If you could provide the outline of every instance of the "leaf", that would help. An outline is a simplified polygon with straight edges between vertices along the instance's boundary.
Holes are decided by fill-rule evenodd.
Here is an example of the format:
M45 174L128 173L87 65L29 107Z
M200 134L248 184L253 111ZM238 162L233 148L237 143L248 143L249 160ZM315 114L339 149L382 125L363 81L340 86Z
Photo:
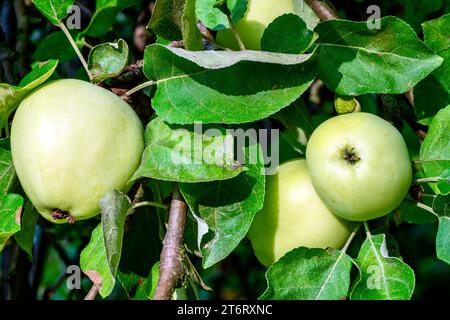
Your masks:
M317 25L320 21L320 19L314 11L308 6L304 0L294 0L295 11L297 15L299 15L306 24L308 28L308 29L313 30Z
M450 217L446 216L447 217L439 217L439 223L438 230L436 238L436 253L438 258L450 265Z
M119 12L125 9L143 3L139 0L96 0L96 9L94 14L87 28L83 31L83 35L86 35L92 37L99 37L107 33L111 28L114 22L116 17Z
M436 216L429 212L423 209L418 207L416 203L408 200L404 200L394 211L394 216L409 223L412 224L426 224L433 223L437 221Z
M358 277L351 291L350 299L355 300L406 300L410 299L413 293L415 284L415 278L413 270L399 258L395 257L390 257L387 251L386 237L383 233L378 235L368 236L365 240L355 261L359 271Z
M228 0L226 1L227 5L228 10L229 9L230 13L230 17L233 22L236 23L244 16L247 10L248 2L248 0Z
M440 109L450 105L450 82L448 78L450 71L450 14L447 14L437 19L426 22L422 25L424 32L425 44L433 50L433 51L444 59L442 65L426 78L417 85L414 89L414 98L416 113L419 119L424 119L435 115ZM429 104L430 99L434 102Z
M82 270L90 279L93 283L100 287L99 293L104 298L110 295L115 285L115 274L112 273L107 258L106 249L103 235L102 226L100 223L92 233L89 244L82 250L80 257L80 266Z
M300 247L287 253L271 266L269 268L266 273L268 287L260 298L264 300L341 300L346 298L350 285L350 273L352 265L352 259L344 253L330 248L326 249Z
M39 61L44 61L50 59L56 59L61 61L65 61L70 60L77 56L69 41L65 35L62 31L54 31L48 35L38 43L37 48L33 56L33 58ZM70 33L75 40L75 41L80 49L83 45L84 38L81 37L81 33L70 29Z
M31 201L27 201L24 207L23 214L21 220L21 230L17 232L14 236L17 243L27 254L31 262L33 259L33 251L32 253L34 238L35 230L39 215L37 211L35 210Z
M234 161L234 150L232 144L232 136L219 127L209 128L204 128L200 125L196 125L186 128L176 125L169 125L160 118L155 118L147 126L145 133L146 146L141 164L133 176L131 181L142 177L147 177L160 180L186 182L202 182L229 179L234 177L246 169L243 165Z
M149 300L153 298L154 292L156 288L159 276L159 268L160 264L158 260L152 267L148 278L144 279L134 274L125 274L121 272L118 273L118 278L124 289L130 297L134 300Z
M151 266L159 260L162 245L159 235L159 226L158 215L153 208L147 207L142 207L137 209L135 213L130 218L130 223L127 222L127 231L123 241L121 260L119 268L122 273L130 273L143 278L148 278ZM144 191L147 199L147 190Z
M325 21L317 25L314 31L319 34L320 47L319 54L319 77L331 89L340 95L358 95L368 93L379 93L398 94L403 93L412 88L440 65L443 59L434 53L422 43L412 29L403 21L395 17L388 16L380 19L381 29L368 29L366 22L356 22L344 20L335 20Z
M450 168L449 168L445 170L444 171L439 177L439 180L437 184L437 188L439 189L441 194L445 195L450 194Z
M148 25L148 28L154 32L159 36L171 41L178 40L182 39L182 18L184 10L183 11L184 5L186 0L157 0L154 8L153 13Z
M275 19L272 23L271 22L265 30L261 40L261 49L264 51L297 54L305 52L313 43L317 39L317 35L308 29L305 22L296 14L285 14Z
M439 224L437 233L436 238L436 254L439 259L446 262L446 263L450 264L450 195L438 195L433 201L432 207L434 212L438 215L439 220Z
M60 21L66 17L70 8L73 4L75 0L32 0L32 1L36 7L51 23L55 25L59 25Z
M144 56L144 73L150 80L154 80L159 85L151 104L158 115L169 123L190 124L195 122L212 123L241 123L254 121L265 118L293 102L309 87L315 76L315 69L311 59L312 55L292 55L251 51L232 52L228 51L210 51L192 52L177 48L170 48L159 45L151 45L146 48Z
M16 176L15 170L13 164L11 153L9 150L4 149L0 147L0 196L6 195L11 188L15 180Z
M202 263L204 268L208 268L228 256L245 236L249 229L256 213L262 209L265 189L264 163L259 145L254 144L244 149L245 163L249 170L232 179L223 181L192 184L180 183L180 189L189 207L195 215L198 224L199 246L203 259Z
M222 30L230 28L230 25L226 14L219 9L216 5L217 0L200 0L196 2L196 12L198 17L207 28L214 30Z
M22 100L34 89L46 81L54 72L57 66L58 62L57 60L47 60L49 61L36 64L32 69L22 80L18 86L14 86L7 84L0 84L0 129L4 128L7 124L8 119L10 115L19 105Z
M182 36L184 47L188 50L194 51L198 51L203 48L202 35L197 25L197 18L195 10L196 4L196 0L186 0L185 4L182 17Z
M96 83L100 83L107 79L118 76L123 70L127 66L129 49L127 43L123 39L119 39L117 42L100 44L96 46L90 51L88 59L88 66L93 77L92 81Z
M14 194L8 194L0 197L0 252L2 251L5 245L9 238L21 229L21 216L23 203L23 199L21 196Z
M282 137L294 148L294 150L304 155L306 151L306 144L314 129L311 117L308 112L306 106L302 100L298 100L295 102L277 113L272 117L274 118L282 123L287 129L282 133Z
M434 177L439 176L450 167L450 105L439 111L433 119L428 131L428 133L421 147L420 154L420 161L426 177ZM445 193L447 188L441 191L438 184L437 186L434 182L429 184L436 194Z
M100 201L100 208L102 219L101 223L103 232L104 243L106 251L106 257L112 274L115 275L121 258L124 230L125 218L131 206L131 202L127 196L121 192L114 190L106 193Z

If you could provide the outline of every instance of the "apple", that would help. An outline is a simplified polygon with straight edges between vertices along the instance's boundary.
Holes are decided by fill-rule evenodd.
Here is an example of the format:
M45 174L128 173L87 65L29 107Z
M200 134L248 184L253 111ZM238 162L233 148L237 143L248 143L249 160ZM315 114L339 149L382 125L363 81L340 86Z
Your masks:
M344 220L336 216L323 204L312 185L305 160L295 159L282 164L275 175L268 176L266 182L266 195L263 209L256 214L248 235L257 258L264 265L268 267L289 251L300 246L315 248L322 248L331 247L339 250L346 242L353 228L353 223Z
M396 208L402 201L407 193L412 179L412 167L407 147L399 131L388 122L377 116L369 113L358 112L336 116L322 123L313 133L307 145L306 158L312 182L318 194L324 203L336 214L345 219L353 221L366 221L386 215Z
M128 181L139 165L144 146L142 125L138 117L128 104L111 92L98 86L80 80L66 79L51 82L39 88L24 99L17 110L12 123L11 140L11 148L13 161L18 177L25 192L41 215L49 221L57 223L71 222L92 217L99 213L99 201L107 191L114 189L126 192L130 187Z
M295 13L295 0L248 0L248 7L245 15L236 25L236 29L247 50L260 50L260 42L264 32L268 25L279 16L289 13ZM235 50L240 50L234 34L230 29L218 31L216 38L216 43L222 46Z

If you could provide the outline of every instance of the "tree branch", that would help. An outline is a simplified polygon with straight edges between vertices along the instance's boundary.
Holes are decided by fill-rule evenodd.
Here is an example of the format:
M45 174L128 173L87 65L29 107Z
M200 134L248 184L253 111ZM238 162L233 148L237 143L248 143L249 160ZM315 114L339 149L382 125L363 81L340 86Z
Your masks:
M306 2L321 20L327 20L338 19L339 17L335 10L329 6L326 2L317 0L305 0Z
M170 209L169 217L166 234L163 241L163 247L160 258L160 274L154 296L154 300L169 300L177 283L178 279L182 276L184 270L182 261L183 255L181 251L183 247L182 245L184 232L186 224L187 205L184 200L179 190L178 186L176 186L173 193Z

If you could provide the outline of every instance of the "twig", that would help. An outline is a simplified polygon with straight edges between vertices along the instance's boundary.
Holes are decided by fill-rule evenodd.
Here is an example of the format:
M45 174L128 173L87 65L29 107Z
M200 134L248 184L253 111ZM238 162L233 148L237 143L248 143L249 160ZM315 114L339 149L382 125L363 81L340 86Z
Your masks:
M183 264L182 244L186 221L187 206L179 190L178 186L176 186L173 193L170 209L170 211L166 234L163 241L163 247L160 258L160 274L154 296L154 300L169 300L177 283L178 280L182 275L184 271Z
M69 41L74 50L79 58L79 59L83 66L90 80L92 80L92 75L90 71L89 70L87 63L77 45L70 34L69 30L67 28L63 22L60 22L59 26Z
M84 300L95 300L95 299L99 292L99 288L97 284L94 283L89 291L85 297Z
M321 20L327 20L338 19L339 17L335 10L329 7L325 2L317 0L305 0L308 5L316 14Z

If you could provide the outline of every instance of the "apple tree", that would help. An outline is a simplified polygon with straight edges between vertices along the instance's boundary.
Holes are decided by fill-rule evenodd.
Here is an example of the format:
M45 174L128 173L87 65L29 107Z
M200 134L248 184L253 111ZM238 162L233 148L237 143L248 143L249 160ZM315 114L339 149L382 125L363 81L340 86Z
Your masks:
M448 287L450 279L450 75L450 6L446 1L382 0L373 5L370 1L273 0L78 0L11 0L0 3L0 254L2 299L126 299L147 300L233 298L296 300L404 300L427 297L427 277L440 277L435 286Z

